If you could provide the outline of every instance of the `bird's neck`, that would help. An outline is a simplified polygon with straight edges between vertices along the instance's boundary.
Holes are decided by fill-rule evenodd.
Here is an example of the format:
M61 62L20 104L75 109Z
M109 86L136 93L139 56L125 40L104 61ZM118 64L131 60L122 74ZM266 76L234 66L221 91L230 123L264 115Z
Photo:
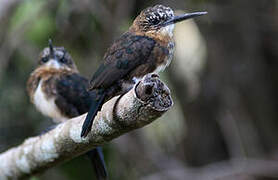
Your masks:
M35 75L42 78L45 77L52 76L56 74L60 74L60 75L64 74L79 73L77 72L79 71L68 68L64 68L58 69L50 67L40 67L36 69L32 74L33 75Z
M33 71L31 75L28 80L27 85L27 91L29 94L31 98L31 101L33 101L33 96L38 86L41 81L46 81L50 79L51 78L56 77L54 78L60 77L64 75L76 73L79 71L67 69L59 69L46 67L42 66Z
M129 30L129 32L135 35L144 36L146 36L153 39L157 42L161 44L169 44L167 43L172 42L174 41L173 38L172 34L168 33L166 33L159 31L146 31L148 32L141 31L139 27L137 26L131 26Z

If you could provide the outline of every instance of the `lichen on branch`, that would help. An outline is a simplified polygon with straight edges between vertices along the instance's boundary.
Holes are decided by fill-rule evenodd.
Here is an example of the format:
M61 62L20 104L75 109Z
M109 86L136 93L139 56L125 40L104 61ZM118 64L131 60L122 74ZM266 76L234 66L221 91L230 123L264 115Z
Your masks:
M10 149L0 155L0 179L19 179L33 175L41 172L60 163L64 162L82 154L95 147L110 141L117 137L134 129L140 128L150 123L159 117L169 109L173 104L168 87L164 83L160 81L158 76L153 74L148 74L140 81L130 91L123 95L115 97L105 103L100 111L95 118L91 131L86 138L81 138L80 134L83 122L86 116L86 114L71 119L59 125L54 129L42 135L26 139L21 145Z

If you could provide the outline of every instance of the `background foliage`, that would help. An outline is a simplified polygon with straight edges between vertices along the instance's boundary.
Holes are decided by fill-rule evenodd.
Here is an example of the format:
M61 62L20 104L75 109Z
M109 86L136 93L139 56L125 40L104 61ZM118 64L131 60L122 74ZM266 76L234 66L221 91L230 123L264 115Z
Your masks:
M56 46L64 46L72 55L81 73L88 78L94 73L106 49L117 37L126 30L140 11L148 6L160 3L171 7L176 10L191 11L207 10L209 14L196 20L196 24L189 22L177 25L175 36L177 45L176 54L172 64L161 76L171 88L175 101L173 109L163 117L147 127L128 134L104 146L105 156L111 179L142 179L146 180L167 179L276 179L278 175L278 113L277 109L278 75L277 67L278 51L278 1L274 0L263 1L259 0L175 0L171 1L141 0L106 0L102 1L52 0L0 0L0 7L0 153L20 143L27 137L37 135L51 125L51 120L43 116L30 104L25 88L27 78L36 66L39 52L46 46L50 37ZM87 159L82 156L48 171L41 176L36 176L31 179L82 179L93 178L92 169Z

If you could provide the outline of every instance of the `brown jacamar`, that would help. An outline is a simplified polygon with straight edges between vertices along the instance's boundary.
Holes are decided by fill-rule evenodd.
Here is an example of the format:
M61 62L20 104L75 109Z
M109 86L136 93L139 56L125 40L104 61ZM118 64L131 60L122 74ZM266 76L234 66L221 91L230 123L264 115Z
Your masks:
M41 113L53 119L56 123L60 123L84 113L88 112L91 103L96 97L96 93L87 91L89 81L80 75L73 60L64 47L53 47L50 39L49 46L42 51L39 57L39 65L32 73L27 83L27 90L30 97L31 101ZM89 157L93 164L96 172L97 179L106 179L107 173L103 156L102 149L98 147L86 153Z
M163 70L168 66L172 59L174 47L173 32L175 22L176 23L187 19L192 18L206 14L206 12L201 12L189 13L177 16L174 16L174 12L171 8L160 5L155 5L155 6L144 9L136 18L133 23L127 31L117 39L107 51L103 58L103 62L93 76L90 82L89 90L97 93L97 99L92 104L82 128L81 136L84 137L89 133L95 116L102 106L105 101L114 96L123 93L132 87L136 81L140 79L145 75L149 73L157 73Z

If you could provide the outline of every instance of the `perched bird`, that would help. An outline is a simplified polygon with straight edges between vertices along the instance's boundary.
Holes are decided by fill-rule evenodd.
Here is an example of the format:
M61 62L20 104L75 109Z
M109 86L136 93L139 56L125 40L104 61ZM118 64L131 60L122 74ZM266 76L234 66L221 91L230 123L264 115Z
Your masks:
M31 101L41 113L53 119L56 123L60 123L84 113L88 112L91 102L96 98L94 92L87 92L88 84L88 80L80 75L73 60L70 55L65 49L64 47L53 47L50 39L48 48L44 48L39 57L39 65L32 73L27 82L27 90L30 97ZM98 147L87 153L95 168L97 179L104 179L107 177L107 173L101 147Z
M97 97L92 103L89 111L83 124L81 136L85 138L90 131L92 126L93 120L97 113L101 108L104 102L115 95L123 93L130 89L135 83L145 75L149 73L157 73L165 69L171 61L173 55L174 45L173 34L174 24L181 21L206 14L206 12L198 12L185 14L178 16L174 16L174 12L171 8L160 5L154 5L156 6L145 8L136 18L127 32L126 32L117 39L107 51L103 59L102 63L93 76L90 82L89 90L92 92L96 92Z

